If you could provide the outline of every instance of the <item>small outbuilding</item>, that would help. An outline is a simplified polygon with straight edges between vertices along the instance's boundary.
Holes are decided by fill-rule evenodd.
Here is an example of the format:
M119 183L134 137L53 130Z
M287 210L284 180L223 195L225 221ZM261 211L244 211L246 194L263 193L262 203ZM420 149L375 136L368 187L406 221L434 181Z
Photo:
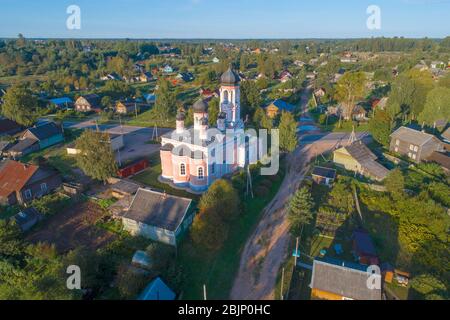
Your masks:
M312 175L313 181L317 184L322 185L331 186L334 182L336 178L336 170L334 169L317 166L313 169Z
M164 282L160 277L155 278L144 290L138 298L138 300L147 300L145 301L154 300L158 301L161 300L165 300L170 301L176 299L176 295Z

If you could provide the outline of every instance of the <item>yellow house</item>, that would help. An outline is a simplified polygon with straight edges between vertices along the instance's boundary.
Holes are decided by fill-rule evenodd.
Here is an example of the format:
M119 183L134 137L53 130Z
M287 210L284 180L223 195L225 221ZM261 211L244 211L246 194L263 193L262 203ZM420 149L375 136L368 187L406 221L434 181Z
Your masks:
M295 108L296 107L280 99L277 99L268 106L266 108L266 112L267 116L273 119L274 118L283 111L292 112L293 112Z
M358 173L375 180L380 181L384 180L389 173L389 170L384 167L380 164L376 162L377 158L363 142L359 140L349 145L334 151L333 158L334 163L343 166L347 170Z

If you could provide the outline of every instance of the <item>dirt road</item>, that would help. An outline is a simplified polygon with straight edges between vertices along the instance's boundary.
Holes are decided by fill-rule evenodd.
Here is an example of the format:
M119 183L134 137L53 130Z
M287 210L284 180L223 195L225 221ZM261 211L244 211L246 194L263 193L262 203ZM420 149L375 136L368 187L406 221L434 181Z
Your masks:
M275 286L279 269L286 256L290 237L286 211L286 205L292 195L298 188L309 168L309 163L317 156L332 150L340 143L348 139L349 134L330 134L321 136L306 144L302 144L289 156L286 176L278 193L265 209L263 216L257 227L247 242L242 254L239 270L231 291L230 300L275 300ZM301 105L305 111L310 91L303 93Z

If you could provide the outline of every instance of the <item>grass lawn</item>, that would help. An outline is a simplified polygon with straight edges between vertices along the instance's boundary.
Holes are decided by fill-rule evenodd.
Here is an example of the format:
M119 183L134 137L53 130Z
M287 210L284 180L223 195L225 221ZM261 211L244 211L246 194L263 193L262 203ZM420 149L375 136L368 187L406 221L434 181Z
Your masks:
M170 119L167 121L161 122L161 120L157 119L154 114L151 110L142 113L137 116L125 121L124 120L124 124L133 126L148 127L154 127L155 125L159 127L160 128L173 128L175 124L175 119Z
M283 180L281 179L272 185L269 196L261 198L248 199L244 201L244 205L245 209L237 221L233 223L228 237L222 249L215 253L199 252L188 239L180 245L178 260L185 272L185 280L182 288L183 294L183 299L192 299L197 300L202 298L202 286L206 283L208 299L218 300L219 299L228 299L230 291L232 287L234 279L239 267L241 253L249 236L256 226L261 217L262 212L265 207L277 193Z
M389 284L390 283L385 283L385 287L395 295L401 300L408 300L409 292L409 285L408 287L404 287L400 285L395 281L397 280L393 280L393 282Z

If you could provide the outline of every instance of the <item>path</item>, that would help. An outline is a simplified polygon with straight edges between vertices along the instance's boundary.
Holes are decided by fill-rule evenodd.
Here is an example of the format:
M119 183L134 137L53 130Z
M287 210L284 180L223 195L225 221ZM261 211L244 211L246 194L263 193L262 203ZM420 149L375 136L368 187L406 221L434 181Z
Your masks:
M333 150L338 145L346 142L350 134L343 133L321 134L314 134L314 138L308 138L308 132L305 137L301 137L301 144L293 153L289 155L286 175L278 193L265 209L261 220L247 242L241 256L240 266L230 296L231 300L275 300L275 287L279 270L287 254L290 237L286 211L286 205L292 195L298 188L309 169L308 165L316 156ZM302 94L300 105L305 112L311 89L311 87Z

